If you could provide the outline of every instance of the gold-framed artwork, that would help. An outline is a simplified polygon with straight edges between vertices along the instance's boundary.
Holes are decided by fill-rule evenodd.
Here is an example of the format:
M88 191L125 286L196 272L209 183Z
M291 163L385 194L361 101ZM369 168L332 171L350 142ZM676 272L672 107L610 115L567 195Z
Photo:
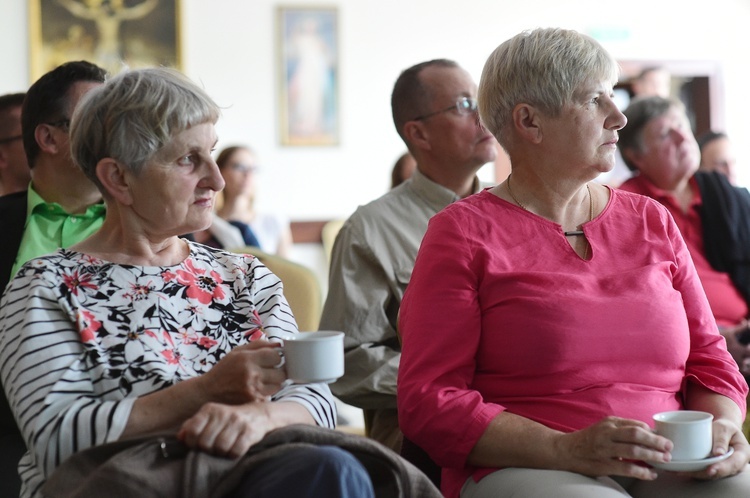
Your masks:
M277 8L278 20L278 47L280 114L280 136L282 145L293 146L329 146L339 144L339 54L338 13L336 7L298 7L282 6Z
M116 74L126 67L130 68L164 66L181 69L180 23L179 18L180 0L29 0L30 68L32 82L48 71L67 61L76 60L88 60L106 69L112 74Z

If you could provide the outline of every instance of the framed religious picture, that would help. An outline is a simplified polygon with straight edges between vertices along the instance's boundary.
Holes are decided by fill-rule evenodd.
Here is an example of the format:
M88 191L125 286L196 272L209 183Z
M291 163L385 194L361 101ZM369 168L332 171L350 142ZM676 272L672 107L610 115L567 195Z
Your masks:
M278 7L278 56L280 71L279 91L280 101L280 130L281 144L291 146L318 146L337 145L339 141L339 110L338 89L339 83L338 18L336 8L332 7Z
M179 13L179 0L29 0L30 38L31 53L30 68L32 81L64 62L74 60L88 60L106 69L112 74L116 74L126 67L133 68L159 66L181 68Z

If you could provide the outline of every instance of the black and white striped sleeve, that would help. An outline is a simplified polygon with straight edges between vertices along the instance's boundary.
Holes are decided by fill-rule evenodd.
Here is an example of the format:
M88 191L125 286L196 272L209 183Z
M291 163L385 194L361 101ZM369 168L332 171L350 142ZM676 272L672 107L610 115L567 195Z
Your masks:
M37 272L27 271L18 275L8 287L0 307L0 372L4 389L36 466L46 478L67 457L82 449L118 439L127 421L134 399L106 401L98 396L93 387L97 379L93 378L82 361L83 349L76 325L77 316L56 294L54 287Z
M249 274L253 280L251 284L254 290L254 299L266 334L271 338L276 337L282 339L286 336L299 333L298 329L290 308L283 294L283 286L279 278L256 258L251 261ZM272 397L274 401L289 401L299 403L309 411L319 426L330 428L335 428L337 413L336 407L332 394L328 385L318 383L287 386Z

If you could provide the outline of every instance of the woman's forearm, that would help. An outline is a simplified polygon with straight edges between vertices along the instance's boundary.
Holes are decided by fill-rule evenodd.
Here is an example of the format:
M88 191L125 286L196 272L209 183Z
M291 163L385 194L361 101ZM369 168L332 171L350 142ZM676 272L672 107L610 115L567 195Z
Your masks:
M164 430L177 429L186 420L191 417L207 402L212 400L207 392L202 377L188 379L171 386L140 397L136 400L133 406L121 438L131 437Z
M741 428L743 421L742 412L740 408L734 401L727 397L710 390L694 382L688 382L686 390L686 408L692 410L706 411L713 414L716 419L720 418L727 419Z
M664 438L654 434L645 422L615 417L607 417L589 427L569 433L562 433L522 417L504 412L494 418L470 454L467 462L476 466L493 467L519 467L570 471L592 476L618 475L643 479L656 479L656 472L640 465L638 461L666 461L669 442Z
M555 442L563 433L552 429L526 418L506 412L499 414L494 418L474 447L467 459L467 464L482 467L507 467L552 468L559 463Z

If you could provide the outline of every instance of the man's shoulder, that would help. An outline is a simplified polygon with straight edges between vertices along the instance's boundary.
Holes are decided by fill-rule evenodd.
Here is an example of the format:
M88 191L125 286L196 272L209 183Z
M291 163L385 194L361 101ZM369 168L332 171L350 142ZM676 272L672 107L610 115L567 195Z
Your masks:
M23 234L26 217L27 191L10 194L4 196L0 196L0 231L3 235L3 244L0 245L0 292L1 294L9 279L10 273L18 251Z
M9 212L12 210L21 208L25 209L27 203L28 195L27 190L23 190L25 191L17 192L0 196L0 210Z
M27 201L27 192L25 191L0 196L0 226L3 227L3 231L7 237L7 227L14 226L21 227L25 224Z
M352 216L353 219L371 220L390 219L394 213L405 212L408 214L413 206L419 203L419 199L414 192L404 185L400 185L394 189L371 201L363 205L359 206Z

